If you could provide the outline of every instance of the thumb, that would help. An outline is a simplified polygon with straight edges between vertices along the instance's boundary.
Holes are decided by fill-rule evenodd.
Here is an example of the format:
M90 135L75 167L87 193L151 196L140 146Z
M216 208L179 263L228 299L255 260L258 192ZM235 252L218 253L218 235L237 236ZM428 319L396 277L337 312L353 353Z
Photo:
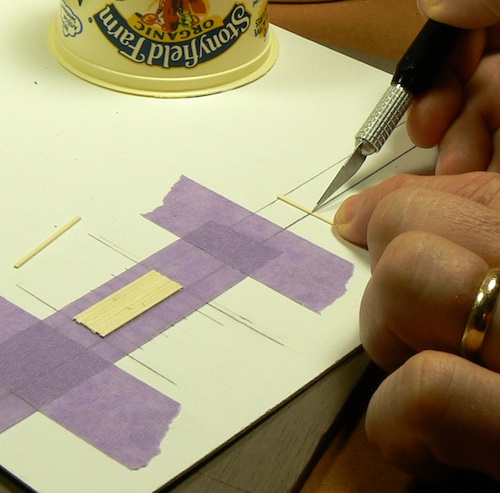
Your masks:
M374 395L367 411L366 428L368 437L380 450L385 458L397 466L414 474L420 474L451 469L467 469L483 473L500 480L500 423L498 419L500 412L500 375L457 356L442 352L426 351L414 356L384 381Z
M496 210L500 209L500 196L496 191L500 189L500 174L488 172L473 172L456 175L438 176L420 176L405 174L397 175L346 199L337 210L334 220L335 228L340 235L345 239L360 246L367 246L367 230L372 214L380 202L392 192L409 187L421 188L440 191L458 195L475 201Z
M472 29L491 26L500 22L500 0L417 0L418 5L423 15L437 21L459 27Z

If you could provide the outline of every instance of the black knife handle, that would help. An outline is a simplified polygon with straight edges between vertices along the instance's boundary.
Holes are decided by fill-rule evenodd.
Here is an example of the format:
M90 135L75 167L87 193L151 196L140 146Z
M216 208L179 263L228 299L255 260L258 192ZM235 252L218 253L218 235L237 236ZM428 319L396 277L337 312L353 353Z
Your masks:
M407 51L398 64L391 84L398 84L402 86L414 96L418 96L429 88L433 81L440 71L449 55L455 43L456 39L462 30L459 28L443 24L432 20L428 20Z

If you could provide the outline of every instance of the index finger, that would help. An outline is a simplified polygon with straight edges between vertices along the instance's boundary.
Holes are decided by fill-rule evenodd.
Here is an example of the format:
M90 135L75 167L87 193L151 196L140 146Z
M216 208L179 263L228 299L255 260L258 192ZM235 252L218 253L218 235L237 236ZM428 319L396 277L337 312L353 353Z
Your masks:
M459 113L462 106L462 97L463 87L474 73L481 59L487 42L485 30L463 32L459 37L447 63L429 90L419 96L412 102L407 121L407 127L409 135L415 144L425 148L434 146L440 143L445 132Z
M473 29L492 26L500 22L500 0L417 0L418 7L424 15L437 21L463 28Z

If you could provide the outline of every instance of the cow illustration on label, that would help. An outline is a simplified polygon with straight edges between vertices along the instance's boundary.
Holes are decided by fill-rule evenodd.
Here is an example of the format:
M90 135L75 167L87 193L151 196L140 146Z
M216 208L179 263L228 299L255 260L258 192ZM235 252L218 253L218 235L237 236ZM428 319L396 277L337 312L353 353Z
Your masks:
M206 0L159 0L157 9L155 13L149 13L142 16L143 22L148 25L159 25L165 32L172 32L178 29L190 29L199 24L203 17L209 10Z

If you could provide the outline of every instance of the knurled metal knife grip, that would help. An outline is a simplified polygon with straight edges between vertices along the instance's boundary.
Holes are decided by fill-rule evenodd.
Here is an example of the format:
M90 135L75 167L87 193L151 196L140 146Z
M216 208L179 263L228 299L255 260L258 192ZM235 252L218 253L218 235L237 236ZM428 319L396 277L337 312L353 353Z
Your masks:
M361 151L364 155L369 155L379 151L387 140L411 104L412 96L404 87L398 84L390 86L358 132L355 137L356 147L360 147Z
M461 29L436 22L429 19L398 64L390 86L364 124L356 135L356 145L365 156L379 151L401 119L409 107L413 98L426 91L440 71L456 41Z

